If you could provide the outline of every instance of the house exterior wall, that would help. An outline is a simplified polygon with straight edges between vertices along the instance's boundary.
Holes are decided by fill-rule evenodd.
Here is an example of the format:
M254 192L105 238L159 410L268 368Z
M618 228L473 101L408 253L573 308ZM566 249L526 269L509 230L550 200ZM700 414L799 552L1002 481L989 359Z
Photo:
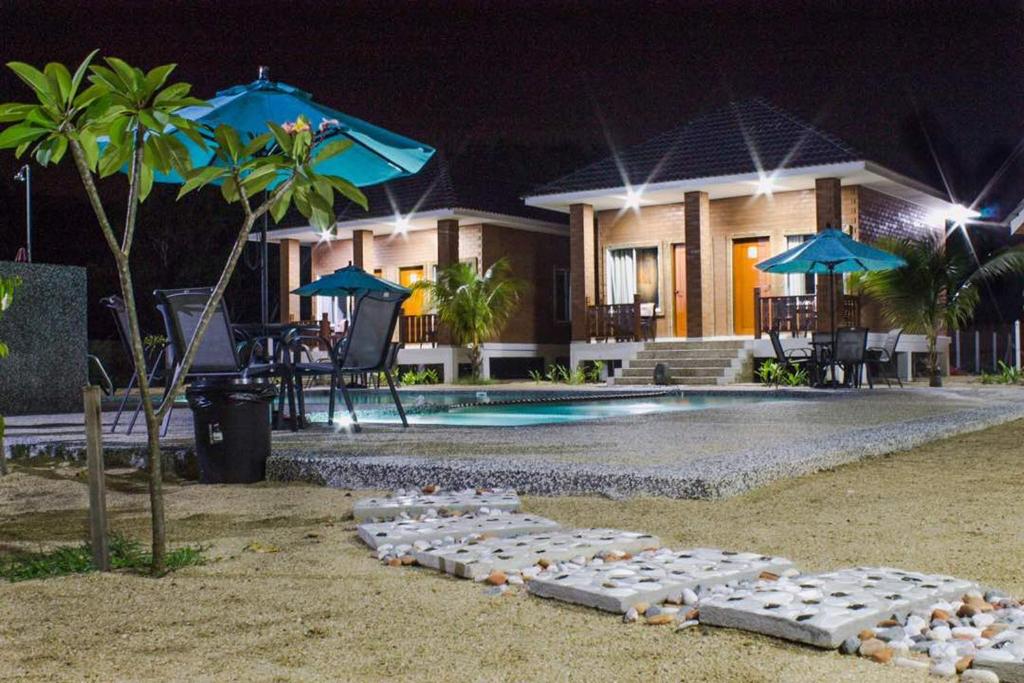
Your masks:
M555 268L569 268L568 237L487 224L459 225L459 256L461 261L472 260L479 267L487 268L502 256L509 256L514 274L527 283L528 287L519 310L496 341L504 343L529 343L548 344L569 343L569 323L555 323L553 289ZM374 263L363 264L366 270L381 269L383 278L398 282L400 269L406 267L424 267L425 278L433 278L438 259L437 229L410 231L403 236L389 235L374 236L373 253ZM351 238L325 242L313 248L313 279L347 265L352 260L353 247ZM321 315L317 308L316 317Z
M711 265L714 293L712 314L706 317L704 336L724 336L732 334L732 308L733 304L731 258L733 240L756 237L767 237L772 255L785 250L787 236L816 233L815 190L776 193L770 196L725 198L710 201L711 241L701 249L711 249ZM658 337L674 336L673 244L685 243L685 221L684 203L643 207L635 211L598 211L598 255L595 260L598 277L599 302L607 301L605 254L608 249L628 247L659 247L660 306L657 327ZM842 213L844 226L858 227L858 187L842 187ZM785 294L785 276L765 274L763 294L767 296Z
M482 267L486 269L503 256L508 257L514 274L527 284L520 307L497 340L506 343L526 342L545 344L569 343L570 327L568 322L556 323L554 309L554 275L557 268L569 269L569 237L484 224L482 228Z

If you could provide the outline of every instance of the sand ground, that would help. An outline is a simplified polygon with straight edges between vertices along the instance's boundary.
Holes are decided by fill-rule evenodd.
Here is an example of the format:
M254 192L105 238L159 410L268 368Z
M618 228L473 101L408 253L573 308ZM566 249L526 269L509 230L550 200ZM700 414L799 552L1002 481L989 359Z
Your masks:
M622 624L615 616L517 594L489 598L479 585L418 569L382 567L356 539L350 513L353 499L368 494L298 485L208 487L172 481L167 490L169 529L173 542L208 544L209 565L182 570L161 580L125 574L91 575L0 585L0 680L445 680L926 681L928 676L744 633L703 627L676 633L669 628ZM855 564L880 564L959 575L1024 595L1024 444L1024 420L776 484L724 501L693 501L640 498L621 501L587 497L524 498L525 508L571 525L614 526L656 533L671 546L708 545L786 555L809 571ZM85 536L87 496L82 471L75 466L18 467L0 482L0 552L79 541ZM113 529L142 539L146 534L146 492L138 474L122 469L109 477ZM279 553L255 553L242 549L253 540L278 547Z

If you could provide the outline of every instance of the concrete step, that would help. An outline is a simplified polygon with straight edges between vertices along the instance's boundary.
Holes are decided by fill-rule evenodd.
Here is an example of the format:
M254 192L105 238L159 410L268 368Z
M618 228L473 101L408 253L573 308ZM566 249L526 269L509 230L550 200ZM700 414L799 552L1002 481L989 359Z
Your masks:
M670 378L669 383L672 385L719 385L720 378L716 376L699 376L701 377ZM645 386L654 384L652 378L645 379L630 377L620 377L615 379L614 384L618 386Z
M670 377L680 377L709 376L722 377L725 368L670 368L668 373ZM621 369L621 377L642 378L649 378L653 377L653 368L635 368L631 367Z
M684 350L658 349L656 350L644 350L637 352L636 358L639 360L666 360L670 359L681 360L731 360L737 357L739 351L730 351L710 349L690 349Z
M720 369L731 367L732 358L724 359L674 359L653 358L649 359L638 359L629 361L629 368L643 368L652 369L659 363L665 363L670 369L677 368L697 368Z
M741 340L733 341L729 340L713 341L688 340L684 341L647 342L644 347L645 350L726 350L739 351L747 343Z

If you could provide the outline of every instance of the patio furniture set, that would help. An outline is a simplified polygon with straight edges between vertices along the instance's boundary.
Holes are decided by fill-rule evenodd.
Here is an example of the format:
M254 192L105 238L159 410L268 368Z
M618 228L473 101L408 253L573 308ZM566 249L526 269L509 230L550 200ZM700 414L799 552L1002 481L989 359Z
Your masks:
M868 329L863 327L849 327L830 332L813 332L808 346L784 349L778 329L769 332L776 362L788 371L805 370L811 385L816 387L837 386L860 388L865 377L870 388L874 389L873 374L881 377L891 387L890 379L895 379L899 386L903 386L896 367L896 348L902 333L902 328L891 329L887 334L881 346L874 347L868 346ZM778 374L773 381L776 386L782 381ZM842 382L838 380L837 368L842 370Z
M222 301L216 309L185 378L186 382L221 380L275 382L279 384L274 427L279 428L285 420L292 431L306 427L304 385L320 378L330 378L328 421L333 424L337 392L341 393L354 430L360 430L349 388L367 385L384 376L404 427L409 425L395 385L393 374L400 344L392 341L405 295L395 291L363 291L356 297L351 322L343 335L323 336L319 327L295 323L259 324L232 324L226 303ZM162 381L165 399L182 370L183 354L193 336L212 291L208 288L155 290L156 307L163 320L167 342L147 347L145 359L149 382ZM125 352L131 359L131 350L127 311L121 297L111 296L101 301L112 313ZM112 424L111 432L115 432L138 376L133 372ZM127 433L132 433L142 406L139 402L127 427ZM166 434L173 405L163 419L162 433ZM316 347L327 353L318 358L310 352ZM283 410L286 398L288 403L288 418Z

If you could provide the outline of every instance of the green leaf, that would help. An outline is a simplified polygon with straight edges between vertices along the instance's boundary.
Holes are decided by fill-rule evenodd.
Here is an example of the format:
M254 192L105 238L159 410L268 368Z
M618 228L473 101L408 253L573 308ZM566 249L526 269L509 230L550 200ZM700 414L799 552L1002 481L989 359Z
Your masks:
M161 133L165 130L165 125L159 122L154 115L152 109L143 109L138 112L140 122L148 129L157 133Z
M294 190L290 185L287 189L280 192L275 199L271 207L270 211L275 223L279 223L290 207Z
M0 133L0 149L4 149L17 147L23 143L33 141L49 132L45 129L25 124L21 124L9 127Z
M55 62L50 62L45 67L44 72L51 84L51 89L56 85L56 90L59 95L59 102L65 104L70 100L71 92L71 75L67 68L62 64Z
M243 151L242 156L246 158L253 156L265 148L273 137L273 135L268 132L255 137L246 145Z
M133 93L141 89L144 83L144 77L140 70L130 66L124 61L115 57L108 57L104 60L113 68L123 85L121 90L126 93Z
M7 103L5 104L0 104L0 122L11 122L22 121L37 105L18 103Z
M128 147L128 128L131 122L131 117L122 115L117 117L110 123L107 133L111 145L118 147Z
M176 64L166 64L154 68L147 73L145 77L145 82L148 92L152 93L159 89L164 84L171 73L176 68Z
M103 96L109 93L109 89L105 85L99 84L92 84L87 88L76 96L73 102L74 107L79 108L83 108L87 107Z
M73 97L77 92L84 77L92 60L99 51L98 49L95 49L88 54L78 67L71 80L71 93ZM75 101L75 106L82 106L77 103L77 97Z
M90 169L95 171L99 156L99 149L96 136L90 130L81 130L78 134L78 140L81 146L88 165Z
M312 138L310 132L307 130L295 134L294 141L290 155L293 159L300 160L304 159L311 143Z
M57 164L61 161L67 150L68 144L68 139L62 135L52 139L53 146L51 160L52 164Z
M348 199L366 210L368 209L368 202L364 193L357 187L339 176L323 175L318 177L320 177L328 181L334 189Z
M276 140L278 145L284 153L290 156L292 152L293 140L291 136L280 126L275 123L268 121L267 124Z
M128 161L131 155L130 148L109 144L105 150L98 165L99 174L101 178L106 178L118 172Z
M33 89L41 102L52 106L56 106L57 98L51 90L49 81L44 74L30 65L20 62L8 62L7 65L19 78Z
M106 67L98 65L93 65L89 68L91 72L90 81L95 84L103 86L110 92L124 92L125 87L116 73L112 70Z
M253 197L264 190L277 179L276 173L274 169L270 169L271 173L258 176L250 176L243 181L243 186L248 196Z
M354 144L351 140L343 139L337 139L328 143L319 146L313 159L313 164L321 163L342 153L349 149Z
M238 161L243 148L242 144L237 131L232 127L226 124L219 124L214 131L214 137L220 147L226 151L229 158L233 161Z
M161 106L169 102L187 97L190 91L192 86L186 83L175 83L162 90L154 97L154 106Z
M152 168L146 165L143 165L140 175L139 196L140 203L145 201L152 189L154 181L154 172Z
M221 177L227 174L227 169L219 167L210 166L198 170L191 174L181 188L177 198L179 199L196 189L200 188Z
M225 177L225 179L221 186L221 193L225 200L229 203L237 202L240 196L234 177Z

